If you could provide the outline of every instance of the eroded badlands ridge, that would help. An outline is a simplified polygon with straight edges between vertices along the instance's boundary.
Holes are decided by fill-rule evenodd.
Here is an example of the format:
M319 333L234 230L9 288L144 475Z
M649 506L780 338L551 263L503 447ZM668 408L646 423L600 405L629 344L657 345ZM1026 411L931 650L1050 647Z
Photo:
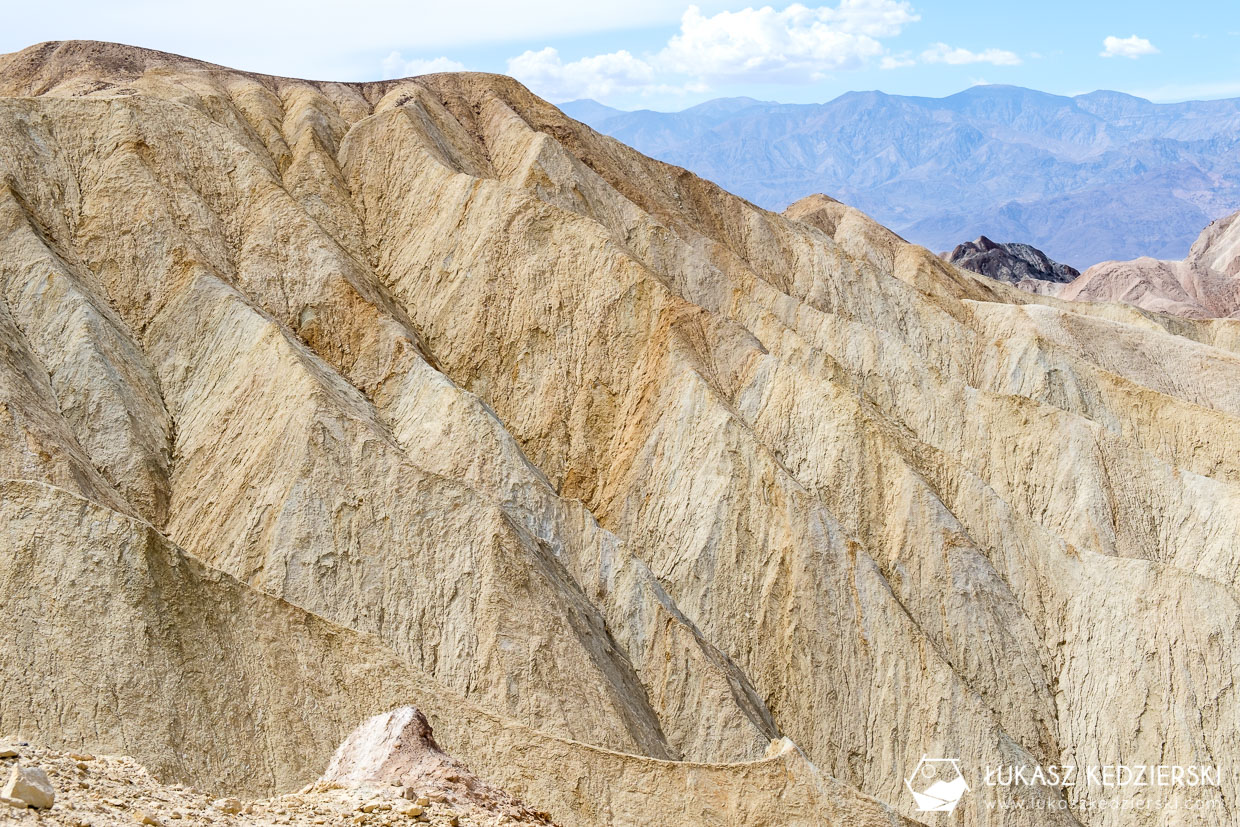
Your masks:
M1108 261L1089 267L1079 279L1052 292L1062 298L1091 301L1124 301L1150 310L1197 318L1240 318L1240 211L1211 223L1201 234L1184 260L1167 261L1144 257L1129 261Z
M957 270L830 198L806 199L779 217L590 131L504 77L460 73L361 85L254 76L162 53L69 41L0 57L0 478L3 697L0 730L139 759L161 778L282 793L313 779L358 720L408 702L425 710L448 753L563 824L893 824L917 813L903 782L923 755L955 755L967 769L1014 763L1232 763L1240 760L1236 687L1240 511L1240 327L1031 295ZM961 824L1134 824L1132 813L1098 806L1135 793L1119 788L999 789L974 780L953 817ZM1160 802L1194 800L1184 823L1215 824L1236 814L1235 774L1213 789L1141 791ZM1061 810L999 808L1013 798Z

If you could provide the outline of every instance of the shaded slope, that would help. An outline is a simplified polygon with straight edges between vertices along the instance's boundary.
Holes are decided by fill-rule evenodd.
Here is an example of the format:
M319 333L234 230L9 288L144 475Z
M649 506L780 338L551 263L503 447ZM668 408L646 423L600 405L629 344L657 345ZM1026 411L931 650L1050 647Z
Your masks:
M414 701L430 714L440 741L488 778L553 811L557 824L631 824L667 818L702 824L719 817L751 823L817 824L818 814L838 812L858 825L899 825L905 823L880 804L819 775L794 751L785 751L748 764L680 765L610 752L550 737L487 713L412 668L376 638L345 629L250 588L186 555L147 525L43 484L5 480L0 481L0 583L7 597L0 612L12 643L0 649L6 682L0 709L0 726L16 736L48 735L54 743L133 755L158 777L188 780L213 793L260 794L295 789L316 778L357 720ZM612 779L615 787L547 773L554 766L572 767L586 779ZM59 824L61 812L43 818Z

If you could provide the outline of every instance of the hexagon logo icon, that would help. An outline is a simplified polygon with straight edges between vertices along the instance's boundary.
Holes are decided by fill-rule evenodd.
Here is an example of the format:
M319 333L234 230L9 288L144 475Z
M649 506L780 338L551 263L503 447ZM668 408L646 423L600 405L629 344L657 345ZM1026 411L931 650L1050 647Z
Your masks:
M959 759L951 758L931 758L923 755L912 775L905 780L905 784L917 803L919 812L952 812L964 794L970 789L961 772Z

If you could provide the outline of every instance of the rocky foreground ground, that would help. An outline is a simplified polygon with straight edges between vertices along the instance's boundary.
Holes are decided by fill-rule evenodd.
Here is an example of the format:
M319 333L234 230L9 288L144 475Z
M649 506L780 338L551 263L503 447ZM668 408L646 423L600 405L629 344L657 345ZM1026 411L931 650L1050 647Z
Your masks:
M214 796L182 784L162 784L132 757L57 750L17 739L0 740L0 777L3 781L0 821L73 827L107 827L111 825L306 825L335 825L473 827L508 825L551 825L547 816L530 810L509 795L480 781L465 767L439 750L424 717L410 707L368 720L341 746L324 776L298 792L256 800ZM25 790L20 780L14 793L13 776L28 781Z

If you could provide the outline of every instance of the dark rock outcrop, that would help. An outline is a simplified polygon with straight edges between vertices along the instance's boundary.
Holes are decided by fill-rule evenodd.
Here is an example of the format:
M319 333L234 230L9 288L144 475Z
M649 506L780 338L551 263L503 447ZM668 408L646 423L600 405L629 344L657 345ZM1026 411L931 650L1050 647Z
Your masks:
M997 243L983 235L976 240L958 245L949 253L942 256L949 262L965 269L999 280L1014 284L1030 279L1063 284L1072 281L1081 274L1074 268L1051 260L1041 251L1027 244L1019 243Z

